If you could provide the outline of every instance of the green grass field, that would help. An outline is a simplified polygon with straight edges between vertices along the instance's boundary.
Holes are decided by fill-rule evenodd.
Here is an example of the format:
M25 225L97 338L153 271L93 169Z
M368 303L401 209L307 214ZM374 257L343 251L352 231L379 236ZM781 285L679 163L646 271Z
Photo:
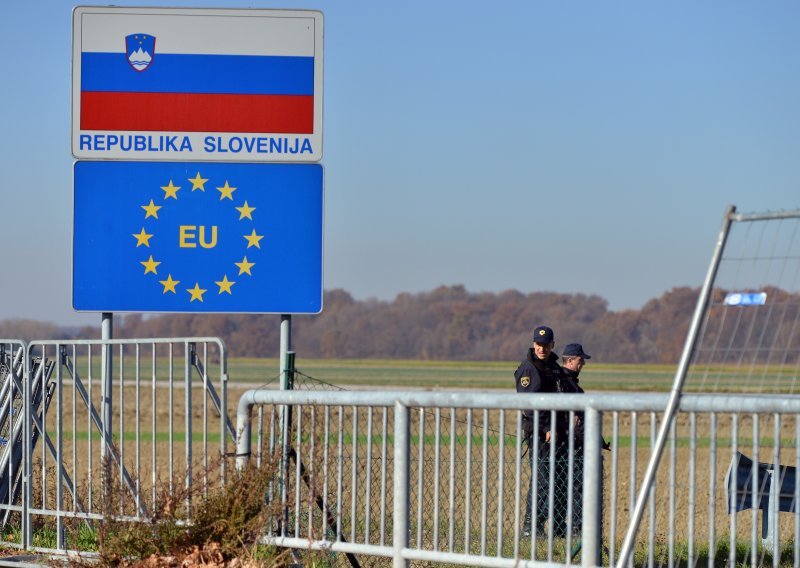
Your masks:
M345 388L384 388L400 390L407 388L438 390L446 389L514 390L513 374L518 365L517 361L501 362L392 360L388 359L304 359L297 357L296 368L304 375ZM717 366L709 368L691 368L685 386L685 391L706 392L755 392L788 393L797 392L797 377L795 368L776 366L759 368L754 375L752 369L729 366ZM589 364L582 370L580 384L585 390L593 392L614 391L668 392L671 388L678 365L616 364ZM278 359L232 358L229 362L229 377L231 381L261 385L278 380Z
M507 390L514 389L513 374L519 362L426 361L375 359L350 360L324 359L305 360L298 357L296 368L305 375L346 388L362 388L370 386L395 389L413 388L436 389L488 389ZM675 371L675 366L663 365L599 365L588 364L581 373L581 384L586 390L599 391L637 390L654 391L667 391L671 385ZM277 379L279 366L277 359L234 358L229 361L229 377L231 381L263 384Z

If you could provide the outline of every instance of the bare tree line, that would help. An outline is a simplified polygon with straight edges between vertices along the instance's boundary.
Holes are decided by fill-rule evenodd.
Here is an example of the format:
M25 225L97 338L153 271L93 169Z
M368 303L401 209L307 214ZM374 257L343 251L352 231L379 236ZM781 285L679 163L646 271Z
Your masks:
M686 287L675 288L648 302L640 309L610 311L606 300L596 295L535 292L525 294L515 290L473 293L458 284L416 294L402 293L390 301L372 299L359 301L342 289L326 291L321 315L293 317L293 348L303 358L388 358L430 360L517 360L523 357L531 340L531 331L538 324L553 326L556 333L556 350L571 342L581 342L596 362L674 364L678 362L699 290ZM232 357L276 357L279 345L279 318L274 315L177 314L145 316L135 314L115 317L114 336L120 338L219 336L224 340ZM0 320L0 337L29 339L83 337L99 338L99 325L76 330L28 320ZM765 320L763 327L767 333L800 342L790 327L800 316L800 296L771 288L768 295L773 309L782 309L781 330ZM747 312L757 318L767 317L765 310ZM716 291L715 302L720 303L725 291ZM749 341L743 335L737 342Z

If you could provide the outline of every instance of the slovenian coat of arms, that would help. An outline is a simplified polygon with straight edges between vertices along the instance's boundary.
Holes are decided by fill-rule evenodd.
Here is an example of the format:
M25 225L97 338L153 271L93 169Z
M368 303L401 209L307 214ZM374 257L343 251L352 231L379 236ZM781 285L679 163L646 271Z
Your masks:
M125 37L127 59L132 68L139 72L145 71L152 63L155 52L155 36L144 34L132 34Z

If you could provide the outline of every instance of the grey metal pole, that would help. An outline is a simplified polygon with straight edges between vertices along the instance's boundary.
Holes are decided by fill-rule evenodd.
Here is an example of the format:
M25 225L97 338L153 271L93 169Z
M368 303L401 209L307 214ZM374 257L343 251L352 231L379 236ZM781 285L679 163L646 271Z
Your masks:
M281 375L280 376L280 390L287 390L288 386L288 374L286 373L287 355L291 348L291 315L283 314L281 315L280 332L280 346L279 367Z
M600 442L602 438L601 428L602 418L602 413L593 408L587 408L584 415L585 425L584 439L583 504L582 537L583 543L582 566L599 566L601 562L602 524L601 506L602 500L602 475Z
M112 414L112 381L113 377L112 370L113 349L111 345L103 343L101 351L102 365L102 400L103 432L103 443L101 446L101 459L107 463L107 447L111 440ZM113 339L113 313L103 311L101 325L101 338L104 342Z
M22 510L22 528L21 543L24 550L30 546L32 534L32 520L29 512L32 496L31 482L33 449L31 443L31 430L32 380L31 355L26 344L24 350L23 403L23 412L24 416L23 429L24 443L22 455L23 485ZM44 365L46 351L42 346L42 365Z
M281 470L279 480L280 485L281 501L283 509L283 521L281 525L281 534L286 536L289 515L288 510L287 491L289 460L289 450L290 406L282 405L279 410L279 417L281 428ZM289 390L289 375L286 371L288 356L291 346L291 315L282 314L280 325L280 348L279 357L280 379L280 390Z
M702 322L702 317L707 306L725 245L736 210L735 206L729 205L726 211L706 278L701 290L687 336L668 402L659 429L658 436L642 481L617 562L617 566L621 567L627 564L632 551L636 533L643 514L648 495L655 476L670 428L671 423L678 408L682 389Z
M410 424L408 407L398 401L394 405L395 436L394 451L394 484L393 507L393 568L408 568L408 561L402 558L402 550L409 546L409 521L408 517L409 505L409 493L408 489L410 465L409 457L410 445Z

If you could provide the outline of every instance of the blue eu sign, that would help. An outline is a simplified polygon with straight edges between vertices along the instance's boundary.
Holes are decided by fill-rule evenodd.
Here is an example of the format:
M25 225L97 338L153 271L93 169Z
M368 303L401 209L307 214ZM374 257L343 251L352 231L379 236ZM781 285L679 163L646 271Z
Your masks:
M279 313L291 314L318 313L322 307L323 170L319 164L272 164L165 162L105 162L79 161L74 166L73 306L77 311L140 312Z

